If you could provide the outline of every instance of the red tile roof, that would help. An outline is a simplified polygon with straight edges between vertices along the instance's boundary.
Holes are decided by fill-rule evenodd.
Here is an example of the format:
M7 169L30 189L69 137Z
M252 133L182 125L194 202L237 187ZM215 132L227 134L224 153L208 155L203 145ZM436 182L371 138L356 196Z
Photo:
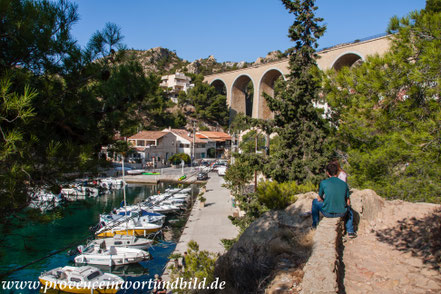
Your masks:
M165 132L171 132L178 136L179 136L190 142L193 142L192 132L186 131L188 130L182 129L166 129L162 131ZM195 143L206 143L207 141L200 138L199 139L196 133L195 139ZM190 136L189 135L190 132Z
M166 133L159 131L142 131L128 138L129 140L132 139L137 139L152 140L156 140L166 135Z
M233 139L231 137L231 136L226 133L222 132L206 131L201 131L201 132L196 133L202 137L209 138L207 139L218 141L225 141Z

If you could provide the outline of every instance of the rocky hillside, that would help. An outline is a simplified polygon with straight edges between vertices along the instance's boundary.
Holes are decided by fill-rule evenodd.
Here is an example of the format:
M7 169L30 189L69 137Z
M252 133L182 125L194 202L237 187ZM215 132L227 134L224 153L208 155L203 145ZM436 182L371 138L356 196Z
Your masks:
M441 273L441 205L425 203L412 203L399 200L389 201L383 199L372 190L352 190L351 200L358 237L354 239L343 238L342 243L331 256L325 256L319 251L320 260L329 265L340 264L336 278L339 285L339 293L406 293L441 293ZM268 212L251 224L227 253L218 258L216 263L215 276L226 282L227 288L223 291L209 291L205 293L263 293L268 294L323 293L310 285L323 287L325 278L321 276L320 270L308 271L318 265L310 257L312 253L327 246L318 246L317 239L327 240L332 230L335 234L336 228L330 228L327 234L315 235L318 230L310 230L312 222L310 217L303 217L304 213L310 210L312 198L318 197L316 193L312 192L295 196L298 200L284 210Z
M146 73L167 74L178 71L186 73L197 74L201 74L205 75L239 69L270 62L283 58L285 56L282 52L278 51L269 52L266 57L260 57L253 63L243 61L237 62L225 62L219 63L212 54L207 58L201 58L190 62L179 57L175 52L165 48L159 47L158 47L147 50L128 50L127 54L131 57L139 61L143 67Z

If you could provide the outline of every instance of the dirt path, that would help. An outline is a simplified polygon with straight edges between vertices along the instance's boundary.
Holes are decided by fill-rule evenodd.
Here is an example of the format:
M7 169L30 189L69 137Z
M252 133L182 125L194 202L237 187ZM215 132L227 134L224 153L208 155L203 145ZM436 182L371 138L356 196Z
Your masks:
M358 237L345 242L343 260L345 268L344 285L345 292L349 294L370 293L382 294L393 293L441 293L441 273L440 269L441 261L441 207L423 203L418 204L399 201L387 201L378 218L370 223L362 226L358 233Z

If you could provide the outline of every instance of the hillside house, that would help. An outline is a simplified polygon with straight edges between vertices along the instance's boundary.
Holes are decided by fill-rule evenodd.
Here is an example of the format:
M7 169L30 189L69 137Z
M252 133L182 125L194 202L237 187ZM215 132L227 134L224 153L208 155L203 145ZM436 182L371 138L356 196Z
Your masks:
M168 164L168 159L176 153L176 137L174 134L165 132L157 131L142 131L128 138L127 140L133 147L137 151L131 155L130 159L143 164L143 165L147 162L153 162L157 166L163 166Z
M188 92L188 90L195 86L193 85L195 84L191 84L191 78L187 76L182 73L177 72L177 73L169 75L163 76L161 77L161 81L160 86L166 90L168 94L170 99L175 103L179 102L178 101L177 98L180 91Z

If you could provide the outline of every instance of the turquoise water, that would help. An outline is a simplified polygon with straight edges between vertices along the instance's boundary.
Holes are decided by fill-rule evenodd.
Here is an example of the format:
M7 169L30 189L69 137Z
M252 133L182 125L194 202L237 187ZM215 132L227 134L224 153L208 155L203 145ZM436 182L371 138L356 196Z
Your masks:
M118 207L123 199L123 189L92 199L88 199L84 201L71 202L65 207L59 210L59 218L45 223L35 220L31 221L19 219L12 220L10 224L1 226L0 249L0 274L4 274L10 270L17 268L66 247L72 249L81 244L85 244L85 239L91 236L89 228L97 224L100 213L110 212L113 208ZM176 245L174 242L167 242L163 241L149 249L153 259L138 264L110 270L104 266L103 271L112 272L130 281L147 281L157 274L161 274L167 262L167 258L173 251ZM37 281L41 272L61 266L73 265L73 256L69 256L66 250L11 274L1 278L2 282L7 281ZM138 202L169 187L176 186L162 183L158 185L150 185L128 186L125 191L128 204ZM4 290L0 284L0 293L38 293L38 290ZM136 293L127 291L123 293Z

